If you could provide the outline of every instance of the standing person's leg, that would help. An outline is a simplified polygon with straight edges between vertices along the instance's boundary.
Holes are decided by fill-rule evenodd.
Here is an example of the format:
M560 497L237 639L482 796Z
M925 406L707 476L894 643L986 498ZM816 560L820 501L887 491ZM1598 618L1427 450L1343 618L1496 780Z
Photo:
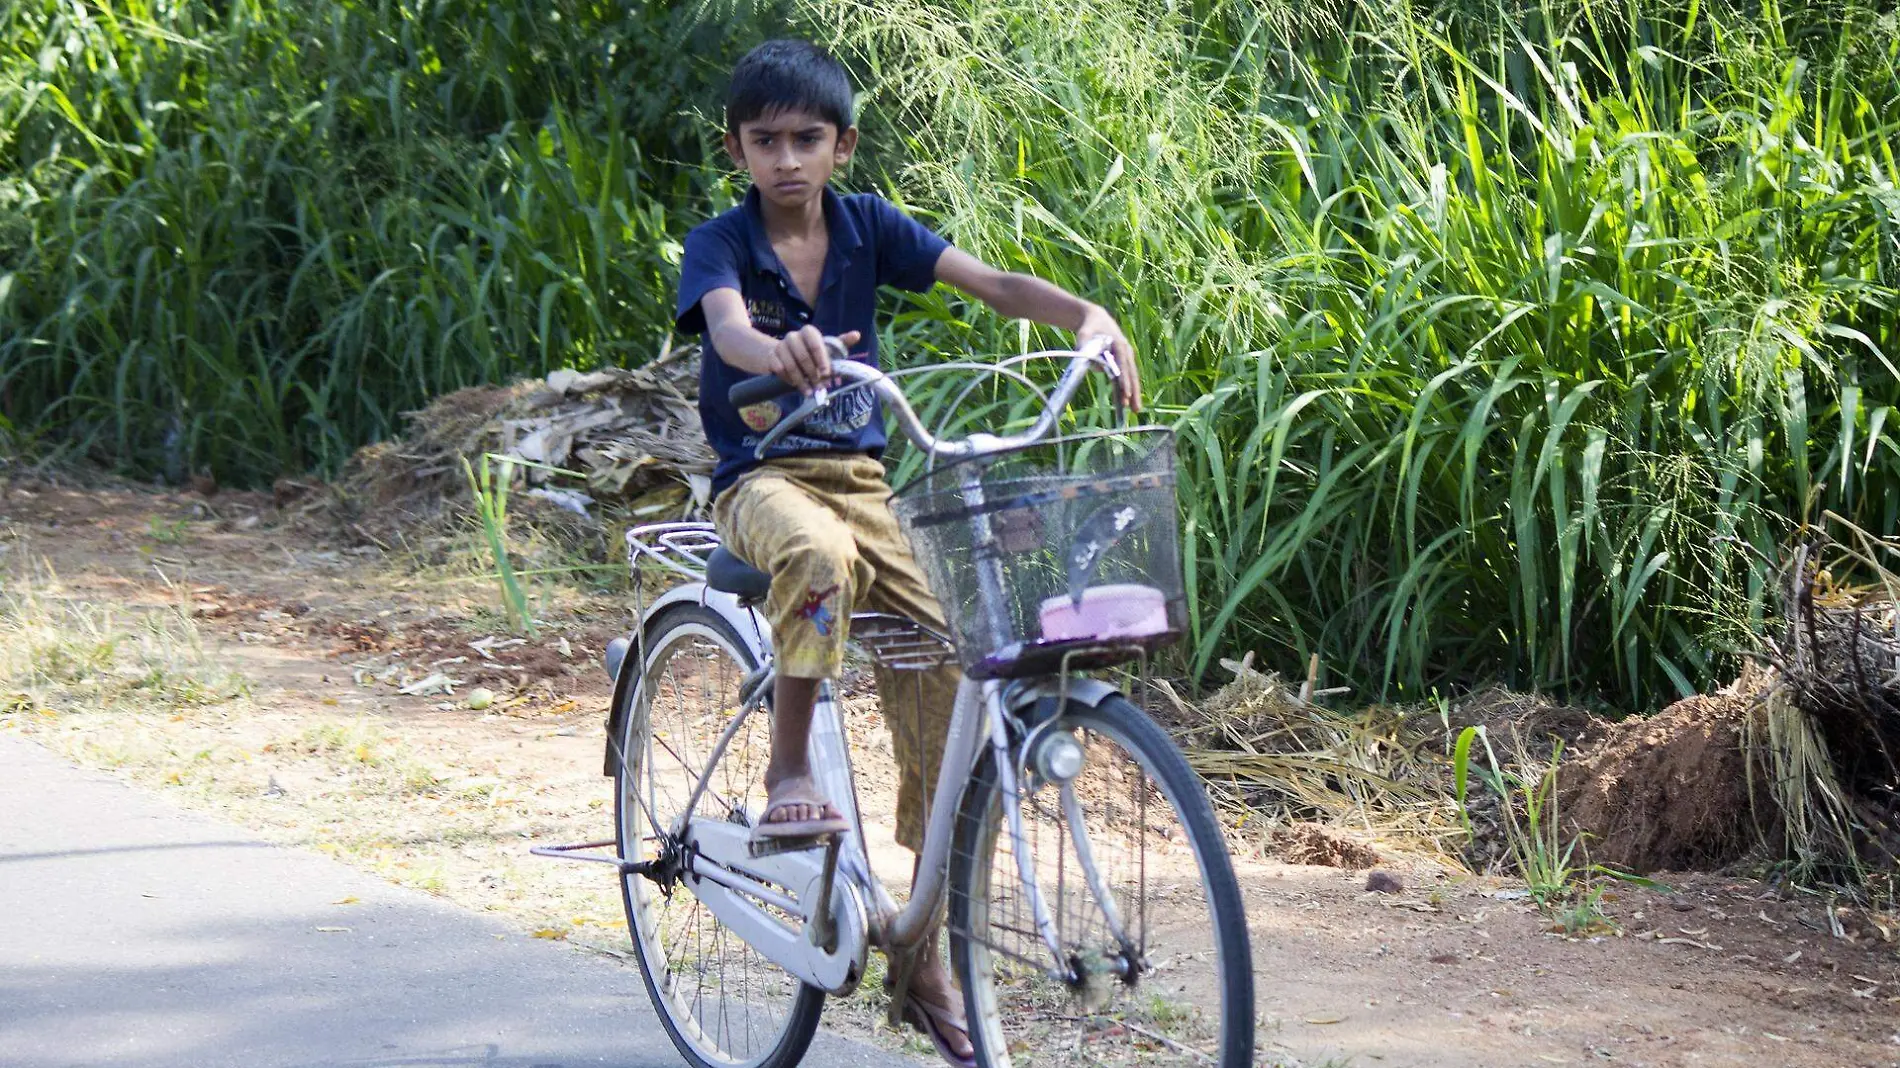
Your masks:
M896 838L921 859L930 793L934 791L961 674L953 663L923 671L876 669L877 688L899 768ZM851 483L832 500L845 506L841 515L855 536L860 558L869 564L873 578L862 594L862 608L907 617L943 633L948 632L939 607L889 506L890 489L884 480L881 465L869 460L850 468ZM935 1040L946 1059L964 1065L973 1057L961 998L942 957L938 930L933 927L926 935L907 996L904 1017Z
M772 627L776 670L771 756L766 773L767 807L755 832L763 836L798 837L847 829L844 819L812 781L808 759L808 738L813 702L819 681L837 676L842 663L850 614L873 572L859 555L851 532L835 510L799 481L768 464L750 473L719 497L714 506L714 523L730 551L773 577L765 611Z

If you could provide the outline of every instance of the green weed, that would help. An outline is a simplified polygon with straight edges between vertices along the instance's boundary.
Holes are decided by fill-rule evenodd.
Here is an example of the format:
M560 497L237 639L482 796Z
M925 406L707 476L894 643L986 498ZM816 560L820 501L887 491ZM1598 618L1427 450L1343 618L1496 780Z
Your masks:
M1498 800L1499 825L1510 863L1538 908L1564 933L1574 935L1615 929L1615 924L1602 907L1606 881L1619 881L1655 888L1660 884L1588 860L1582 835L1565 835L1561 825L1557 784L1563 746L1557 741L1548 761L1537 765L1522 759L1510 766L1500 760L1484 727L1471 726L1460 732L1453 749L1454 797L1468 837L1473 829L1468 789L1474 775ZM1485 761L1473 764L1474 742L1481 742Z
M511 458L484 453L478 465L471 466L465 458L463 465L474 499L476 513L495 568L494 574L500 586L504 608L511 628L530 637L537 635L536 626L526 593L517 574L508 547L508 518L507 507L513 462ZM491 461L501 468L498 474L491 472Z
M148 536L152 541L162 544L176 544L185 540L189 532L189 520L184 519L169 521L160 519L157 515L148 519Z

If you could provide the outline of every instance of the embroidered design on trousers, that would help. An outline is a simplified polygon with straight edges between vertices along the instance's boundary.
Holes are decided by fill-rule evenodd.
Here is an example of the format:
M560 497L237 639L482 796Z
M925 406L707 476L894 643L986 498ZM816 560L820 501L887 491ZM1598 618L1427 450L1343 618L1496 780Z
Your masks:
M834 616L826 603L840 586L835 583L821 590L814 587L809 591L797 611L798 616L811 622L821 636L829 636Z

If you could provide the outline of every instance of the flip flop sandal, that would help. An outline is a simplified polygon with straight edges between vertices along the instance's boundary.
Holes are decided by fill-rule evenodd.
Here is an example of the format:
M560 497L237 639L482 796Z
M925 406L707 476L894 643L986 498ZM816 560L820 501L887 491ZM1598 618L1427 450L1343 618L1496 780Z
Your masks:
M752 840L772 839L811 838L834 833L841 833L849 829L849 822L841 815L799 820L772 820L772 814L793 806L831 807L829 801L819 796L784 796L770 803L752 828Z
M950 1011L925 1001L913 993L906 995L902 1013L904 1021L929 1038L942 1058L957 1068L975 1068L974 1049L971 1056L960 1057L955 1054L943 1033L944 1028L954 1028L969 1036L967 1022Z

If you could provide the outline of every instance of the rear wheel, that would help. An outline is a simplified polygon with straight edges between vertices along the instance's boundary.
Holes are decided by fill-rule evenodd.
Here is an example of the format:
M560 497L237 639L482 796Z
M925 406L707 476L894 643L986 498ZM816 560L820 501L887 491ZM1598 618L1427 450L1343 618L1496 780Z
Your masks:
M993 754L984 758L960 808L950 865L949 927L952 952L980 1064L1172 1064L1248 1068L1254 1045L1252 964L1244 911L1223 838L1197 777L1168 736L1126 699L1115 695L1094 708L1072 701L1049 730L1067 730L1080 745L1081 769L1066 787L1014 769L1022 796L1022 834L1013 834L1006 814L1005 787ZM1018 852L1030 856L1061 957L1049 952L1018 871Z
M665 831L676 825L722 731L741 707L741 684L758 666L746 644L721 615L697 605L678 605L664 612L649 625L637 687L630 687L617 746L616 821L621 857L659 863L657 873L623 878L623 900L639 966L651 999L676 1047L689 1062L708 1068L789 1068L800 1061L816 1030L825 996L753 950L697 899L677 869L680 858ZM747 822L763 805L762 775L769 749L769 723L764 709L752 713L734 736L694 808L693 818Z

